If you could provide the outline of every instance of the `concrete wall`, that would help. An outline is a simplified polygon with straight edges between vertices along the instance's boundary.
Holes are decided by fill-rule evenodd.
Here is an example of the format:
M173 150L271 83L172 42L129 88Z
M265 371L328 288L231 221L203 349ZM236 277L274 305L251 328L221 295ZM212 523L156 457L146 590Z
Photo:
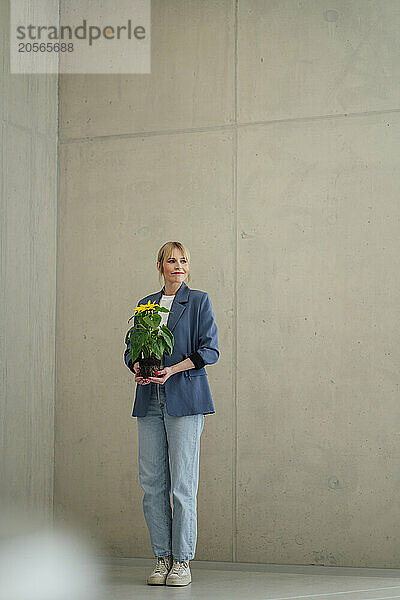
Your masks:
M152 75L62 75L60 79L60 174L57 309L57 384L55 494L57 518L72 514L101 539L104 555L152 557L137 470L137 421L131 417L134 380L122 361L127 320L140 297L160 289L155 265L158 248L167 240L182 240L192 252L192 288L209 292L219 329L221 359L207 370L217 413L206 418L201 451L197 559L228 561L378 567L400 567L397 550L400 510L396 501L399 483L399 321L400 289L396 277L400 257L398 193L400 174L397 163L399 131L399 49L400 3L396 0L375 1L305 0L152 0Z
M8 0L0 0L1 57L1 173L1 314L0 359L2 372L0 457L0 503L8 508L40 510L42 516L52 518L53 506L54 432L56 258L57 154L57 75L9 73L9 34L10 8ZM30 8L30 17L35 18L35 8L33 4Z

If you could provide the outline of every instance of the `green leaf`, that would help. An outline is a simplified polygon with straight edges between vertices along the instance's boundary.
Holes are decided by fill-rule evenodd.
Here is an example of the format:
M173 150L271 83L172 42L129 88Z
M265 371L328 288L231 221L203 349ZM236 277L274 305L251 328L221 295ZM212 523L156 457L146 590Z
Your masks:
M162 319L162 317L158 314L154 314L152 318L153 323L156 329L159 325Z
M155 314L152 316L148 315L143 317L143 322L145 323L153 329L157 329L161 321L161 316L157 314Z
M125 338L125 344L128 345L128 343L130 336L131 333L134 329L134 327L133 327L127 331Z
M131 354L132 365L139 356L143 346L146 342L148 336L148 332L144 330L140 330L136 331L133 331L130 338Z
M170 340L172 347L174 343L174 337L172 333L169 329L165 324L163 324L160 329L165 334L163 337L168 336L166 337Z
M160 337L156 340L157 352L158 350L157 356L158 358L162 359L163 354L165 349L163 341Z
M157 339L152 338L149 342L148 347L150 354L152 354L161 360L163 352L159 345L159 340Z
M172 350L173 344L173 343L169 334L167 333L162 329L160 331L160 335L164 341L165 345L168 349Z

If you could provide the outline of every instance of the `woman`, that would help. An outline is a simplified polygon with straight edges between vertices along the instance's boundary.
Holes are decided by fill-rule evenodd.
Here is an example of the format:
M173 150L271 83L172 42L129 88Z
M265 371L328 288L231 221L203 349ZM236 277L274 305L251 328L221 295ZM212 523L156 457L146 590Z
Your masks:
M189 561L194 558L197 539L197 498L199 471L200 438L204 427L204 415L215 412L204 364L215 364L219 358L218 333L209 296L206 292L191 289L183 282L187 277L190 282L190 254L181 242L166 242L158 252L157 266L160 282L164 279L163 289L140 300L138 305L156 301L161 306L166 306L171 312L162 314L161 326L164 322L174 335L174 346L172 354L164 356L164 363L155 376L147 379L140 377L138 361L132 366L129 343L124 354L125 364L135 373L136 391L132 416L138 418L138 447L139 481L144 492L143 505L144 514L150 535L152 549L157 559L155 568L146 581L150 585L165 585L182 586L191 583ZM171 490L173 499L173 515L170 502Z

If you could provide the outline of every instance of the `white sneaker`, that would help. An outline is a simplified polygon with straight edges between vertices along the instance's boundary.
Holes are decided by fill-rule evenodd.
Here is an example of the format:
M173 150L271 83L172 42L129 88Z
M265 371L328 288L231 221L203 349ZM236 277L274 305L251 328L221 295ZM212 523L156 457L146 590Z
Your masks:
M152 585L165 585L166 579L169 572L171 568L173 561L172 555L170 556L162 557L158 557L157 560L156 566L152 572L149 576L147 580L147 584Z
M191 574L188 561L175 561L174 559L172 567L166 579L166 585L175 586L181 586L188 585L191 581Z

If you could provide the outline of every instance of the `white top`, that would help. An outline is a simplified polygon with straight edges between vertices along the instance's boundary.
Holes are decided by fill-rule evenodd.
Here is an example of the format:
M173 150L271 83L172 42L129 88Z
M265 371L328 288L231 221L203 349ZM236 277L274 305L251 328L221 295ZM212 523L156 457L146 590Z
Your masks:
M171 308L172 303L175 297L175 295L167 295L163 294L159 303L159 305L166 308L170 310ZM159 326L159 330L163 324L167 326L167 323L168 317L170 313L166 312L162 312L160 313L159 313L161 317L161 321ZM161 365L160 369L164 369L164 362L162 357L161 361Z

